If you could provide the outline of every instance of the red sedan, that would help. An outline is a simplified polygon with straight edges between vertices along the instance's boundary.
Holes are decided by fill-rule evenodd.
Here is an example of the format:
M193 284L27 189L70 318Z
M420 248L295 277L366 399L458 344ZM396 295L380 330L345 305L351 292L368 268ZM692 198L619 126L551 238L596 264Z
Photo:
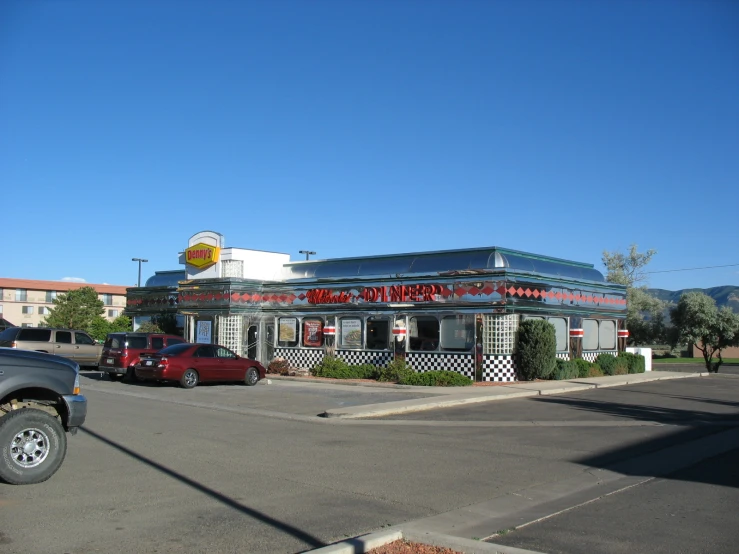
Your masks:
M139 362L135 367L136 376L143 380L168 381L177 381L183 388L192 389L200 382L213 381L241 381L250 386L254 385L267 374L265 368L257 361L239 356L225 347L209 344L191 344L187 343L169 346L154 354L142 355Z

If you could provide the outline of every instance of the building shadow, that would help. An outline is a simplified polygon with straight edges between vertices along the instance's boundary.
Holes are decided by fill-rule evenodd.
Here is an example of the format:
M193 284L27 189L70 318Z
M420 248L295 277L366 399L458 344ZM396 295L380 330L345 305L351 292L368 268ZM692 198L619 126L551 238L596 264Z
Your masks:
M327 544L314 536L294 526L274 518L241 503L180 473L158 463L84 426L81 431L127 456L158 471L167 476L178 481L232 509L293 537L312 548L319 548Z

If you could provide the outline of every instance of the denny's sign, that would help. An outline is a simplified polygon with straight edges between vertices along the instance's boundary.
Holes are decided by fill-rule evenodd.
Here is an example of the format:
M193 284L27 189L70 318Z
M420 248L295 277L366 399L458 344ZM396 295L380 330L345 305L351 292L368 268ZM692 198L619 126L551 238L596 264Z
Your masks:
M185 251L185 257L186 263L201 269L208 267L219 261L220 248L215 246L209 245L203 243L199 243L189 247Z

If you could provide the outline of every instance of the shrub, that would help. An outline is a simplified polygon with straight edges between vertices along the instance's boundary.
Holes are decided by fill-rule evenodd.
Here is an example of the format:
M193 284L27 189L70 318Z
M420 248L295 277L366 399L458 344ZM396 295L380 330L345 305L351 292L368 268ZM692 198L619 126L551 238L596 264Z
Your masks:
M324 356L322 362L316 365L311 371L314 376L339 379L376 379L378 372L376 367L370 364L365 364L357 366L349 365L340 358L329 356Z
M390 382L401 382L406 375L414 373L413 368L407 363L405 359L399 358L392 361L385 367L379 368L377 378L379 381Z
M595 361L596 364L599 365L605 375L614 375L616 367L616 357L611 354L603 353L598 356Z
M553 372L556 366L556 340L554 326L546 321L542 320L529 319L523 321L519 327L518 340L518 366L517 371L519 378L524 380L545 379Z
M291 369L290 362L284 358L278 357L271 361L267 368L267 373L272 374L287 375Z
M588 370L587 377L600 377L604 376L604 374L601 368L598 364L591 364Z
M614 375L624 375L628 374L628 362L622 357L615 357L615 364Z
M423 386L468 386L473 384L470 378L462 374L452 371L427 371L429 372L419 373L411 372L407 373L399 383L404 385Z
M592 364L586 360L578 358L573 361L578 370L577 378L584 378L588 377L589 370Z
M617 355L620 359L624 359L627 363L628 373L641 373L645 372L645 360L644 356L627 352L621 352Z
M577 365L572 361L557 359L556 362L557 366L551 377L556 380L565 380L578 378L579 374Z

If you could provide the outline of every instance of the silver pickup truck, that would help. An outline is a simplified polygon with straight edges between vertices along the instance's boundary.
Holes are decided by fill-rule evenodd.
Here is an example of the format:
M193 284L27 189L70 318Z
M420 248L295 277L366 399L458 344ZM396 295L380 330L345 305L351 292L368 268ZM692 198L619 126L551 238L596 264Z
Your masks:
M67 442L66 431L73 435L85 421L87 410L87 400L80 392L79 365L72 360L49 354L0 347L0 480L10 484L35 484L47 480L59 469L66 455Z

